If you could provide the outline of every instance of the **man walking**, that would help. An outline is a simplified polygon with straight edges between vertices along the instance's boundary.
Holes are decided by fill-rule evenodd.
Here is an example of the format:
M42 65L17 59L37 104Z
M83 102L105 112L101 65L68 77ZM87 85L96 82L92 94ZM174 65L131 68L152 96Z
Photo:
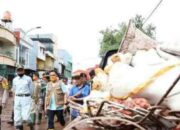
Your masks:
M41 81L41 95L40 93L41 96L40 97L43 102L43 106L42 104L44 110L45 106L45 102L46 88L47 84L49 81L49 77L47 73L43 73ZM46 116L47 113L44 114L45 118L47 118L47 114Z
M25 75L25 72L23 67L18 67L17 70L17 74L18 76L13 79L13 90L15 95L14 104L14 120L16 128L16 130L23 130L23 123L24 121L27 122L30 128L30 130L34 130L34 125L33 127L32 121L30 116L31 110L32 99L31 98L33 91L33 85L32 81L30 77Z
M45 106L45 112L47 109L48 119L48 130L54 130L54 116L56 115L58 118L58 120L62 126L65 126L65 122L63 114L63 111L65 107L66 101L66 93L67 91L65 86L59 79L58 81L57 73L55 71L51 71L49 75L50 77L50 81L47 85L46 91Z
M42 119L42 109L43 101L41 97L40 99L41 94L40 96L41 92L41 81L39 79L39 75L38 73L34 73L33 75L33 79L34 89L32 98L33 98L32 106L31 117L34 125L36 122L36 113L38 116L38 123L36 124L40 124Z

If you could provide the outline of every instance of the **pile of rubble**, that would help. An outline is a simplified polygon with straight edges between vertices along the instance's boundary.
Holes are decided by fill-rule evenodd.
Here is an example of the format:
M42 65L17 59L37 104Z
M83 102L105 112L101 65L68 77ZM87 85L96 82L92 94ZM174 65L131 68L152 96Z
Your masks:
M130 23L125 36L117 53L108 58L107 66L103 69L99 68L95 70L96 75L93 81L92 90L90 95L84 99L85 103L84 106L78 106L82 113L86 113L80 118L70 124L67 129L71 128L83 121L88 124L88 122L99 128L106 129L130 130L137 129L143 130L147 129L149 130L153 129L178 130L178 125L180 122L180 102L178 101L180 98L180 43L169 46L168 44L159 44L154 40L150 38L137 29Z

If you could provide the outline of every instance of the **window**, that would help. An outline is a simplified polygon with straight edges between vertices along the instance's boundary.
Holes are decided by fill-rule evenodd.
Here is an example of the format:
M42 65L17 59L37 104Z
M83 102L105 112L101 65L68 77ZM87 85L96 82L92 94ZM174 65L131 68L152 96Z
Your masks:
M40 48L40 54L41 52L44 56L45 52L45 49L41 47Z

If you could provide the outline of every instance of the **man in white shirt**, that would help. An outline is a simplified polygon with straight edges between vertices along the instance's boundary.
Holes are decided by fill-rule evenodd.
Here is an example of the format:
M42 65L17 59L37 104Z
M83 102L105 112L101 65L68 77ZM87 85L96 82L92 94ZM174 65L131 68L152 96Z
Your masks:
M17 70L17 74L18 76L13 79L13 88L12 88L15 95L14 104L14 120L16 128L16 130L23 130L23 123L24 121L28 123L30 128L30 130L34 130L34 125L33 127L32 121L30 116L31 110L32 101L31 97L33 92L33 84L32 79L28 76L25 75L24 68L22 67L18 67Z

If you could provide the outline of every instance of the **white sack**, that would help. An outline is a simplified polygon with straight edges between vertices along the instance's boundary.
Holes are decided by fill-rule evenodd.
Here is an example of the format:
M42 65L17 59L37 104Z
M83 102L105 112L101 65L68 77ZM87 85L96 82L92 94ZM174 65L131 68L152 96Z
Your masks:
M125 64L119 63L114 64L110 72L108 84L114 97L122 97L127 95L131 92L139 85L145 81L146 81L159 70L164 67L168 65L172 65L173 64L168 62L162 65L153 66L136 67L134 68L129 66ZM178 66L169 71L161 76L156 80L149 86L142 91L137 95L136 96L144 98L146 98L153 104L157 102L163 95L167 90L178 75L180 72L180 66ZM165 103L169 107L174 110L180 110L180 105L179 98L180 100L180 95L178 95L168 99ZM171 93L170 95L177 92L180 92L180 82ZM176 103L176 108L175 106Z
M132 66L141 66L150 65L154 65L163 64L161 63L165 62L164 59L161 58L157 53L155 49L151 49L147 51L143 50L141 50L137 51L135 55L133 56L132 63L131 61Z
M179 55L180 57L180 42L176 42L174 43L165 43L161 45L161 47L163 50L167 50L166 51L175 55Z

